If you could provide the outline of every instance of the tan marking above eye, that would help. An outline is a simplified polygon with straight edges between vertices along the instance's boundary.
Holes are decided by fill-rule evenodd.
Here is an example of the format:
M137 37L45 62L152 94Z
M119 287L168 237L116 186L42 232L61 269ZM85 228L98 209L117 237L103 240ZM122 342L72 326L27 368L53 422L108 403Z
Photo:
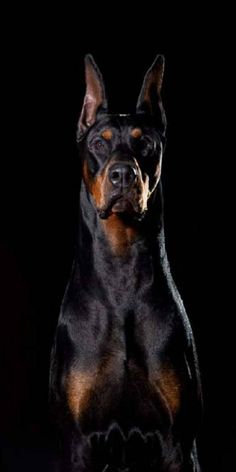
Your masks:
M104 139L108 141L112 139L112 131L109 129L105 129L101 134Z
M141 137L142 135L142 130L139 128L135 128L131 131L131 135L132 137L137 139Z

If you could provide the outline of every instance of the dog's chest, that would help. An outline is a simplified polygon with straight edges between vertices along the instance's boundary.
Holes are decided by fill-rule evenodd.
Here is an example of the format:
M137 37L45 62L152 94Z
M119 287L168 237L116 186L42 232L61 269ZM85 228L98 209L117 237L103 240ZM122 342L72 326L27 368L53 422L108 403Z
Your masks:
M158 361L158 352L164 351L163 336L158 342L158 331L160 338L161 325L158 329L158 323L150 320L144 314L144 323L141 322L140 315L130 310L123 321L114 322L109 334L109 325L104 333L103 340L100 336L99 354L86 367L77 363L76 368L71 369L67 379L67 397L69 407L73 415L80 420L81 427L87 430L105 427L107 419L112 417L128 428L134 420L141 426L155 429L162 413L170 409L175 414L179 408L180 400L180 385L178 377L171 365L163 363Z

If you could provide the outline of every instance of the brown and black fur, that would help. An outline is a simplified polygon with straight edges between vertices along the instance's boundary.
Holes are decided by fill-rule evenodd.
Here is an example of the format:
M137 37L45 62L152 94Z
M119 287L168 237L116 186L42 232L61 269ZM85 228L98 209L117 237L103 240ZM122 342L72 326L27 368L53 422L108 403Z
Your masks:
M50 384L50 398L61 430L62 444L60 470L71 472L177 472L200 471L195 442L201 410L201 391L197 360L192 332L182 301L171 276L165 248L161 184L160 180L163 151L165 146L166 119L161 98L164 63L164 56L158 56L146 75L134 115L109 114L102 77L92 57L87 55L85 62L86 76L86 92L79 122L77 140L82 172L78 241L71 275L62 304L52 352Z

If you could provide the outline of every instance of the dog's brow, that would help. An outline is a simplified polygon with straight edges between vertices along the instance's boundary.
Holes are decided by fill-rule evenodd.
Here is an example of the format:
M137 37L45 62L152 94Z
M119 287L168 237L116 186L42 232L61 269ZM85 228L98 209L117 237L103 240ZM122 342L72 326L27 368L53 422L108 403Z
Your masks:
M111 129L107 128L108 129L103 130L101 134L104 139L109 141L110 140L112 139L113 134Z
M140 138L142 136L142 132L141 128L134 128L130 131L132 132L130 133L133 138Z

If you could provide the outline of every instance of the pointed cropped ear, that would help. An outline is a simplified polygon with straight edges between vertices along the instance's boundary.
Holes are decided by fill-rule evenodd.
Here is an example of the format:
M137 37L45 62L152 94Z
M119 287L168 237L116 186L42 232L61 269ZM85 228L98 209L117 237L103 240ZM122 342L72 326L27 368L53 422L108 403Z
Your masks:
M137 113L146 113L152 115L157 118L160 126L165 130L166 126L166 118L164 109L162 103L161 97L161 93L164 71L164 67L165 61L164 56L158 55L154 62L145 75L144 80L139 97L137 103Z
M96 120L96 116L99 111L107 111L107 103L102 75L97 66L92 56L90 55L86 55L85 60L85 69L86 91L82 108L78 124L78 129L77 138L80 138L90 126L92 126Z

